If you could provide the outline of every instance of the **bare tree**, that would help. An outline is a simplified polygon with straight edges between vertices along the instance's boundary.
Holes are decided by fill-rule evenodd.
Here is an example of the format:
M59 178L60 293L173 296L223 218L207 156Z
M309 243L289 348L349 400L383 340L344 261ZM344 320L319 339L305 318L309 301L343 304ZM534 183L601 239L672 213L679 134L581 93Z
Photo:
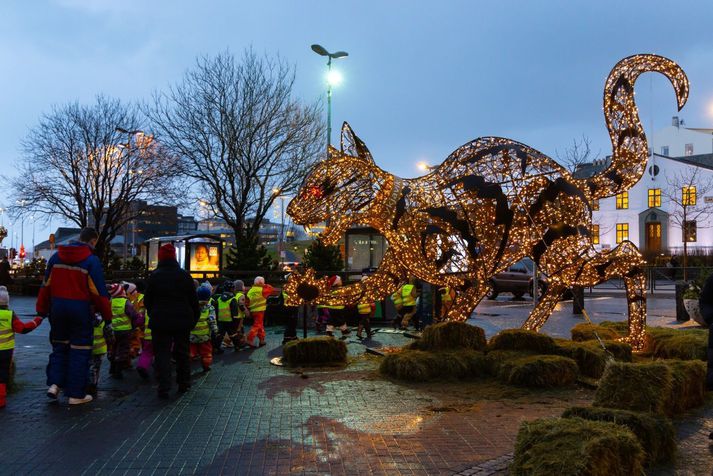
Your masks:
M208 202L214 215L223 219L235 231L236 239L257 237L261 222L277 197L295 192L308 169L322 153L324 124L318 104L305 105L293 97L294 69L279 58L261 57L248 49L239 60L228 52L212 57L199 58L194 68L187 73L181 82L156 95L148 113L162 142L175 154L182 158L187 175L199 185L198 196Z
M140 131L140 118L137 106L124 104L117 100L99 96L93 105L86 106L75 103L56 108L44 115L23 141L24 159L21 163L16 177L7 179L11 187L15 215L35 214L47 217L60 216L80 227L95 226L99 234L97 254L105 259L109 243L123 226L138 216L142 210L131 203L137 200L145 200L157 204L176 204L178 193L177 180L180 174L179 161L149 135Z
M683 244L683 256L684 280L687 280L688 241L696 241L697 229L710 227L709 219L713 213L713 203L707 203L704 198L713 191L713 179L709 176L703 175L699 167L689 167L680 172L667 176L667 186L662 192L662 196L671 203L669 218L671 222L681 229L681 240Z
M573 139L570 147L565 148L563 153L561 155L558 150L555 151L555 155L558 161L573 174L582 166L591 162L596 158L591 149L591 140L583 134L581 139Z

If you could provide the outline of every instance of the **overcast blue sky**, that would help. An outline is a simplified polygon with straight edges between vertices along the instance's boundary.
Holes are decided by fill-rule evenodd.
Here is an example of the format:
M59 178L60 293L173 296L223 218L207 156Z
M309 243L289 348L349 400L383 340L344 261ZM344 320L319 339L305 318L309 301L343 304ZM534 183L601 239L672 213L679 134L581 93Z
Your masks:
M641 51L666 55L683 65L691 81L691 97L681 114L689 126L713 127L713 2L707 1L496 1L306 1L61 0L7 1L0 5L0 167L4 174L13 174L23 136L52 105L74 101L91 102L98 92L126 100L141 100L178 79L199 55L214 54L227 48L238 54L246 47L281 55L297 69L296 93L308 102L324 96L324 61L308 48L314 42L333 50L347 50L350 56L336 64L346 79L333 96L334 127L347 120L372 150L378 165L403 177L418 175L414 164L421 159L436 165L461 144L478 136L499 135L522 141L552 156L583 134L591 139L595 150L606 156L610 151L601 110L603 82L611 67L621 58ZM637 82L637 97L646 131L667 125L676 111L673 93L666 80L647 74Z

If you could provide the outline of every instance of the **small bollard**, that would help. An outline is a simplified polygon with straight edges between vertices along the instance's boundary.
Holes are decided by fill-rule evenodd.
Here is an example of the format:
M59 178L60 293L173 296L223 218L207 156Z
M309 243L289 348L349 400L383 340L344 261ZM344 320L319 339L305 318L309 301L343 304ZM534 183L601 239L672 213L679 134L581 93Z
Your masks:
M677 322L684 322L690 320L690 317L687 312L683 303L683 295L688 287L688 283L684 281L676 281L675 286L676 317Z
M580 286L572 286L572 291L573 299L572 297L573 305L572 310L573 314L579 315L583 314L584 304L584 288Z

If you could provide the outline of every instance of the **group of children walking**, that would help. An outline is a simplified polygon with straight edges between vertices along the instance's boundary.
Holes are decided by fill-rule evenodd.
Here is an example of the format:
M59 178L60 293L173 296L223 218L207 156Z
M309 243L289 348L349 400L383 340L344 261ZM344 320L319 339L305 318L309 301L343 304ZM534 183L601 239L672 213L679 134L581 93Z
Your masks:
M214 288L208 281L201 284L196 281L196 293L200 308L200 316L190 335L190 355L193 360L200 360L204 372L210 371L214 354L222 354L224 346L239 351L265 345L265 334L263 320L267 296L272 293L272 287L266 284L263 277L256 277L254 286L246 293L243 280L227 280ZM136 369L141 378L148 380L154 357L149 313L144 306L143 284L122 282L107 285L111 297L112 319L110 324L105 323L98 315L96 319L88 394L96 395L102 361L106 355L110 363L110 376L121 379L125 370L130 369L132 360L137 357ZM253 324L247 338L244 333L244 319L250 315L253 319ZM256 336L259 340L258 345L253 344Z

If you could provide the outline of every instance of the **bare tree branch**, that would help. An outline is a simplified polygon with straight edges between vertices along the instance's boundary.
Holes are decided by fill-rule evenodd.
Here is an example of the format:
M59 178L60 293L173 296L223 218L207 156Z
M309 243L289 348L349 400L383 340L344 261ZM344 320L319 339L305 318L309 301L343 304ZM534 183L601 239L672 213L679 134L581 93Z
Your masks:
M558 150L555 151L555 155L559 163L569 170L573 174L577 169L583 165L591 162L596 158L598 154L593 154L591 148L591 140L586 136L582 134L581 140L573 139L571 147L565 148L564 152L561 155Z
M324 125L319 104L305 105L293 97L294 70L279 58L260 57L248 49L239 60L227 52L216 56L199 58L195 67L186 74L182 81L162 93L157 93L147 112L157 130L160 140L176 155L182 157L185 173L198 184L197 196L207 200L213 213L226 221L238 236L256 236L263 219L279 194L290 194L297 189L308 169L322 153Z
M17 177L5 180L10 184L15 205L11 211L14 215L37 214L47 217L59 215L80 227L95 226L99 234L97 253L103 256L107 245L124 225L138 216L142 210L131 206L134 201L143 200L160 205L175 205L180 199L181 188L178 183L181 172L181 162L149 134L137 133L130 135L116 131L118 126L135 132L142 126L137 106L123 104L117 100L99 96L94 105L86 106L75 103L55 108L48 114L44 115L23 141L24 159L20 165Z

